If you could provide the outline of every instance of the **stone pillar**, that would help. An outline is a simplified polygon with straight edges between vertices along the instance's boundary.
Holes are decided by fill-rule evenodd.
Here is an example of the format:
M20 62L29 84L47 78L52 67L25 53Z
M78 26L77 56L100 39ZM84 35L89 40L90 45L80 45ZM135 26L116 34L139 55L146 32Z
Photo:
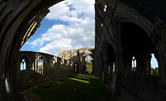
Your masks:
M96 21L95 26L95 49L94 58L93 71L96 76L100 77L101 73L102 63L102 34L101 34L103 29L101 25L102 25L102 20L101 22L99 11L97 10L99 5L98 5L96 0L95 9L95 23Z
M159 76L160 80L159 78L160 82L160 101L165 101L166 97L166 44L165 43L166 37L163 36L161 40L158 40L157 44L156 42L157 52L156 57L158 61L159 67ZM162 33L165 35L166 33Z
M91 50L92 54L89 55L94 59L91 61L92 63L92 74L96 74L93 72L95 71L94 68L95 70L94 65L94 60L95 49Z
M150 75L151 73L151 58L152 58L151 54L147 54L146 57L145 61L146 63L147 75Z
M100 73L101 75L100 71L101 73L102 63L102 54L101 49L103 49L99 47L96 49L95 50L94 62L93 67L93 71L96 76L100 77Z
M136 70L136 72L140 75L145 76L150 75L151 71L151 62L150 64L151 58L151 54L144 54L142 55L136 56L137 65Z
M67 60L64 60L64 65L66 69L67 64Z
M57 68L60 68L61 58L57 57Z
M36 52L34 57L35 59L35 72L39 71L38 70L38 62L39 58L38 60L38 54Z
M136 71L138 75L140 75L145 76L147 73L146 61L146 57L143 55L139 55L137 56L136 57L137 64Z
M86 73L86 63L85 58L87 57L83 56L82 57L82 73Z
M123 52L117 52L116 57L116 70L118 78L117 77L118 81L118 82L122 83L122 80L125 81L127 76L126 73L126 69L125 71L126 68L125 67L124 54Z
M35 58L33 61L33 69L34 73L36 69L35 65L36 67Z
M0 74L0 101L5 101L5 85L4 82L5 84L4 77L4 73L2 71Z
M29 59L26 63L26 68L27 70L31 70L32 68L32 61L30 60Z
M102 70L101 80L104 82L108 81L107 80L108 72L108 47L109 46L105 45L103 47L103 53L102 51L103 55L102 53L102 59L103 63Z
M77 69L78 73L81 73L81 62L80 64L81 56L79 49L77 52Z
M111 77L112 76L113 68L113 60L110 60L109 63L110 69L108 73Z
M127 69L125 69L127 73L127 75L131 72L132 64L132 57L128 55L126 56L125 57L125 61L124 59L125 63L125 68Z

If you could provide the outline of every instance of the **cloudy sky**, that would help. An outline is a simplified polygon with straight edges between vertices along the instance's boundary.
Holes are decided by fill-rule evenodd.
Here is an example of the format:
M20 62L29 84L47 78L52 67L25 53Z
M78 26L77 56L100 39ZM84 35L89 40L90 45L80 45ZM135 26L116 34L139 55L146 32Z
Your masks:
M41 23L41 25L37 31L35 33L24 45L21 49L21 51L34 51L47 53L55 55L58 55L58 52L62 49L67 49L86 48L84 47L90 48L94 47L94 43L95 33L94 35L95 27L95 19L94 6L95 0L66 0L64 1L59 3L55 5L50 8L50 13L45 17ZM152 67L156 67L157 66L157 62L154 57L154 55L152 55L152 62L151 60Z
M22 51L26 50L27 51L38 51L55 55L57 55L60 50L63 49L71 49L82 48L86 47L89 48L94 47L94 40L95 36L94 33L95 29L95 25L94 18L95 20L94 10L94 6L95 0L66 0L55 5L50 8L50 12L44 19L41 23L41 25L37 31L35 33L24 45L21 49Z

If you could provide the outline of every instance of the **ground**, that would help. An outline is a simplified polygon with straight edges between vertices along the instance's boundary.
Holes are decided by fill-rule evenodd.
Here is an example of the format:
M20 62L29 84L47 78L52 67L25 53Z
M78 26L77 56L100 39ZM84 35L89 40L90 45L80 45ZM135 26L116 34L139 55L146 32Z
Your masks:
M41 85L36 87L32 89L32 92L38 96L39 96L40 100L43 101L114 101L110 94L106 89L104 86L95 76L91 75L84 74L80 74L74 77L68 77L61 79L57 80L53 80Z

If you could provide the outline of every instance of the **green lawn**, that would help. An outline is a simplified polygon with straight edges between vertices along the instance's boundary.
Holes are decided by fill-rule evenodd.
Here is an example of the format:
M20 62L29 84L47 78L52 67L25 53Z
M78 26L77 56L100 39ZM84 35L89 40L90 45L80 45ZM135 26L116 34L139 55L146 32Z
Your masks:
M86 68L88 73L90 74L92 71L92 64L86 64Z
M105 86L94 76L93 75L81 74L77 75L79 76L74 77L70 77L59 80L55 80L48 82L50 83L44 84L38 87L33 89L32 91L37 95L41 97L41 101L114 101L109 99L111 99L111 94L109 94L107 90L103 87Z

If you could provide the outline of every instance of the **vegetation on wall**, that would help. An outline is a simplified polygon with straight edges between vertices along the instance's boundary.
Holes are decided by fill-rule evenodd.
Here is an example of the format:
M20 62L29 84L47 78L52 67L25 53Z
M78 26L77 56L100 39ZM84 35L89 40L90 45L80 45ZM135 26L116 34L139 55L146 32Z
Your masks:
M94 66L90 63L87 63L86 66L86 70L90 75L92 72L92 68L93 70L92 66Z
M151 75L156 76L160 75L159 74L159 68L151 68Z

